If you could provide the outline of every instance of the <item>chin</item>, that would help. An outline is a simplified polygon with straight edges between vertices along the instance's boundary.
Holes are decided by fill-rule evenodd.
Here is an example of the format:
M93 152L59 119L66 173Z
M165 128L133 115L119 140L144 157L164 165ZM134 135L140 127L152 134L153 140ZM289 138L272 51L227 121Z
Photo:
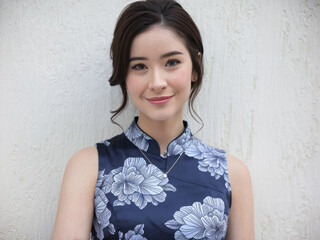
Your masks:
M146 114L144 112L143 114L145 117L151 119L149 120L158 121L165 121L173 119L176 119L180 117L180 114L178 113L171 113L167 110L168 111L158 111L154 113L150 113L150 112ZM182 118L182 113L181 116Z

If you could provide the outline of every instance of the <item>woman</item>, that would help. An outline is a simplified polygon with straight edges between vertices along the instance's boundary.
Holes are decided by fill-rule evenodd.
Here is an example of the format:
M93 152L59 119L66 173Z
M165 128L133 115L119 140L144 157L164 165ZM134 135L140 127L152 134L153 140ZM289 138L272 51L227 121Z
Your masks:
M112 120L126 107L128 94L140 113L124 133L80 151L71 159L67 165L61 189L59 205L52 239L88 239L91 231L92 239L245 239L254 239L253 226L253 200L251 182L247 167L238 159L201 141L193 136L187 123L183 119L183 106L189 99L189 109L194 117L193 102L200 89L203 70L202 62L203 48L200 34L194 22L181 6L173 0L148 0L133 3L127 6L118 19L111 48L113 67L113 73L109 81L112 86L120 85L123 95L122 105L114 113ZM232 208L231 205L231 188L232 190Z

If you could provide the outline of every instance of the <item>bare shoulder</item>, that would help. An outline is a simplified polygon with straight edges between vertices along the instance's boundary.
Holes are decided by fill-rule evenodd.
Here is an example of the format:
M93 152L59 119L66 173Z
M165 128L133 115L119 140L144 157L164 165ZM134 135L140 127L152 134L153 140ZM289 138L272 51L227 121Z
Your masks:
M98 174L98 154L97 150L95 146L90 146L92 147L85 148L79 151L75 154L72 157L68 162L65 171L62 184L62 191L67 188L69 194L74 191L79 193L84 192L88 192L92 193L94 191L97 178Z
M96 181L98 173L98 155L97 150L95 146L85 148L77 152L69 161L66 167L64 175L64 180L69 179L73 181L85 182L92 185Z
M247 166L243 161L236 157L230 154L227 154L228 174L230 182L232 194L232 202L234 203L238 201L239 200L243 200L248 199L252 197L252 187L251 178L249 170Z
M98 153L96 147L92 145L92 147L85 148L77 152L69 161L66 167L64 175L63 180L62 186L68 184L74 186L79 186L83 192L91 193L94 191L97 178L98 174ZM68 188L69 191L77 190L76 188L71 190Z
M98 154L97 150L95 146L91 146L83 149L79 151L75 154L73 156L69 161L67 165L66 170L77 171L84 171L88 173L93 172L91 173L95 173L98 167Z
M249 180L250 179L250 175L249 170L247 166L243 161L236 157L230 154L227 154L228 171L229 175L230 181L235 183L239 181Z

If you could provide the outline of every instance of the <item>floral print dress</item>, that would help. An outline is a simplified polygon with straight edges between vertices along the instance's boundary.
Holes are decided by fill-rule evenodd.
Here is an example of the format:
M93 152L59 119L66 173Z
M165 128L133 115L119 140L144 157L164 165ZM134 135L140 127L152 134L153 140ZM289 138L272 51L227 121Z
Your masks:
M184 121L185 131L168 145L166 156L160 155L160 149L158 143L139 128L137 124L137 118L135 118L130 126L124 133L97 144L97 148L99 156L99 172L95 191L94 210L91 239L144 240L168 240L172 239L179 240L195 239L208 240L219 240L224 239L227 229L228 218L231 205L231 190L228 175L226 152L212 147L193 137L187 123ZM165 178L164 173L169 170L183 150L182 156ZM138 148L142 150L151 161L152 165L144 157Z

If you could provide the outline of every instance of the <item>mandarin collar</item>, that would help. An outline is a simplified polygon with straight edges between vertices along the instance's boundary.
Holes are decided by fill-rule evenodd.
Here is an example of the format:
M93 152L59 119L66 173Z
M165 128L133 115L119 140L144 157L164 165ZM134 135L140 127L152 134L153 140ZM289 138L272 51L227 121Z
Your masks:
M146 133L137 125L138 117L135 117L130 126L126 129L124 133L128 140L134 144L138 148L146 152L164 157L169 156L178 155L188 147L189 142L193 137L187 122L183 121L184 126L184 130L178 137L173 140L168 144L166 152L166 156L162 154L160 155L160 147L157 141L150 136Z

